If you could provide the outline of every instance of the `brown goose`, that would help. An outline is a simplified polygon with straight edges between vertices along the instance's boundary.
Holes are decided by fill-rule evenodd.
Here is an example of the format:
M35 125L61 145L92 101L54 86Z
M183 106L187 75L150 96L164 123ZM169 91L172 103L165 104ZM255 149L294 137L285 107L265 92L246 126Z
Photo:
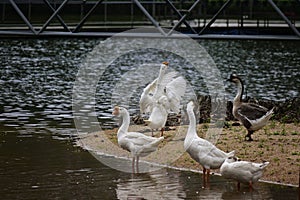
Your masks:
M232 82L236 84L238 88L238 92L233 101L233 108L232 112L234 117L240 121L245 127L249 133L245 136L245 140L250 141L254 141L251 137L255 130L256 131L260 129L265 126L268 121L271 117L273 113L274 107L270 110L264 107L257 104L251 103L242 102L242 97L244 90L244 86L242 81L236 74L232 74L228 80L228 81Z

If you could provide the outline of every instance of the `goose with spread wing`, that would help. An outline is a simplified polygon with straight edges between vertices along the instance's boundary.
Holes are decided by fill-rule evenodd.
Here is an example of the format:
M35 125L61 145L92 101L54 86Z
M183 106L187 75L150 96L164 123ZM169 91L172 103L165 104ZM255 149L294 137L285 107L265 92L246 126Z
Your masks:
M269 163L269 162L256 163L247 161L238 161L237 157L232 156L228 157L222 165L220 169L221 175L225 178L232 179L238 181L238 189L240 189L240 183L245 183L249 184L249 187L252 191L252 184L256 182L262 177L264 169L266 168Z
M130 152L131 152L133 158L132 163L132 168L133 174L135 171L135 161L136 163L136 171L138 174L139 170L138 164L139 160L139 156L144 157L157 150L158 146L164 138L165 137L153 138L155 137L146 136L145 134L138 132L128 132L128 130L130 123L130 117L129 112L125 108L117 106L115 106L112 114L116 116L118 116L122 117L122 124L117 133L118 143L120 147Z
M238 92L233 101L233 108L232 112L234 117L242 123L247 130L248 132L246 136L245 135L245 140L250 141L254 141L251 137L252 134L256 131L264 127L272 116L274 108L274 107L270 110L264 107L257 104L251 103L247 103L242 101L242 97L244 90L244 86L243 82L240 77L234 74L232 74L228 80L228 81L232 82L236 84L238 88Z
M227 157L234 156L234 151L227 153L219 149L214 145L210 142L198 136L196 130L196 118L193 110L194 110L195 105L194 105L193 101L192 101L187 104L187 112L189 119L189 125L186 137L184 141L184 148L194 160L198 162L203 168L203 182L205 183L209 182L209 179L210 169L216 169L220 168L222 164L225 160Z
M140 101L140 112L143 113L149 112L150 116L148 120L144 120L152 130L152 135L154 129L158 129L161 128L161 135L163 135L163 128L166 122L168 114L172 112L179 113L180 109L179 108L181 99L185 92L186 88L186 82L183 77L177 77L177 72L172 72L165 74L168 67L168 62L162 62L159 73L158 78L145 87L141 96Z

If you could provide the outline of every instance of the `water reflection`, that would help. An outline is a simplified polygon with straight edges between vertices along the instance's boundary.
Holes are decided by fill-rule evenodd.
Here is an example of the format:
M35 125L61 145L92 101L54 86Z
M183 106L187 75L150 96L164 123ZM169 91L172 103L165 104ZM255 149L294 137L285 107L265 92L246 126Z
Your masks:
M260 182L256 183L252 191L250 191L248 185L242 183L240 191L237 188L237 183L233 181L227 180L217 175L212 175L209 188L202 183L202 175L199 173L188 171L180 171L169 168L161 168L161 169L147 173L137 174L131 174L125 178L120 178L115 181L116 185L116 194L119 199L229 199L227 200L236 199L251 199L255 200L260 199L297 199L297 188L277 185L268 184ZM93 155L100 157L96 158L102 160L105 155ZM110 159L115 159L118 163L118 158L111 157Z
M182 187L178 181L178 177L180 176L180 172L176 171L166 170L168 169L163 169L158 171L147 174L133 175L132 179L126 180L121 180L117 185L116 191L118 199L185 199L186 195Z
M241 191L237 191L235 182L228 181L218 176L211 176L211 181L210 188L205 188L202 184L202 179L199 173L164 168L160 170L143 174L136 174L124 173L110 168L104 165L87 152L78 147L74 147L71 139L60 140L54 139L49 135L32 133L32 137L26 137L7 130L1 134L0 153L0 170L1 184L0 191L1 199L54 199L58 198L69 199L85 199L89 198L104 199L126 199L130 198L159 199L292 199L297 199L297 188L286 187L282 186L261 183L255 184L253 192L249 192L247 185L242 186Z
M63 198L67 199L88 197L88 193L99 194L96 189L100 186L96 181L102 180L103 182L111 177L101 178L101 173L111 174L112 170L101 165L97 162L93 162L92 156L86 152L80 152L80 149L72 147L72 144L64 141L54 140L50 136L37 134L33 137L20 137L11 132L1 133L0 154L0 169L1 185L0 189L1 199L48 199ZM108 186L101 186L105 189L112 184L107 183ZM107 194L113 197L113 194Z

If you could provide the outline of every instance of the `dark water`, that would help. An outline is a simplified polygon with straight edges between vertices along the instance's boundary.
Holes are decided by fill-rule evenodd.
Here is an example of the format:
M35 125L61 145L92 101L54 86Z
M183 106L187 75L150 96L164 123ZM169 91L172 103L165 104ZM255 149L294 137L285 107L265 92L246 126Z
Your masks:
M246 86L246 93L251 97L262 98L274 100L284 100L299 96L300 86L300 76L299 72L300 62L300 42L274 41L243 41L239 42L233 41L227 41L211 43L208 40L202 43L214 60L219 69L225 77L229 73L233 71L240 75ZM229 93L233 93L231 89Z
M226 181L217 177L213 177L211 189L203 189L199 174L191 172L183 172L168 169L134 176L111 169L103 165L86 151L74 146L76 132L72 112L72 94L77 72L87 53L91 51L102 40L90 39L46 39L42 40L30 39L1 39L0 44L0 172L0 193L1 199L112 199L120 198L125 200L128 195L134 198L143 196L147 199L182 199L186 198L195 199L297 199L297 189L266 184L257 184L255 192L249 192L245 187L240 193L235 190L235 183ZM282 100L299 96L300 86L300 43L294 42L240 41L203 41L201 43L211 55L225 80L233 70L242 75L246 79L247 95L276 100ZM107 81L100 82L97 88L96 103L96 109L99 123L104 127L115 123L111 118L111 95L112 77L108 77ZM135 61L130 55L118 59L106 73L123 72L128 71ZM141 62L148 59L156 59L155 53L148 51L141 56L136 52L133 57L138 57ZM232 98L235 93L235 88L231 85L226 85L227 97ZM196 87L202 81L190 79L191 84L195 87L196 92L202 93ZM175 58L174 63L181 66L184 61ZM136 113L134 105L131 112ZM131 101L137 102L138 98Z
M255 185L254 191L250 192L246 186L243 186L239 192L236 188L236 183L225 180L217 176L211 176L211 181L210 188L203 188L202 179L198 173L181 171L170 169L162 169L158 171L142 174L133 175L114 170L98 162L90 153L74 146L70 140L56 140L50 135L38 134L33 137L28 137L9 132L1 134L0 155L0 170L1 180L0 189L1 199L142 199L140 198L149 199L297 199L297 188L279 186L275 185L259 183Z

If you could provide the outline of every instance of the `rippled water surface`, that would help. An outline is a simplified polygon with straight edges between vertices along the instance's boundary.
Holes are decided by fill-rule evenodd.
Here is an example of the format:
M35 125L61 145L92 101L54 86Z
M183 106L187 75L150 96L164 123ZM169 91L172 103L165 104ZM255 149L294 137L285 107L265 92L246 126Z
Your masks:
M236 192L235 183L226 181L214 176L210 190L202 188L200 175L196 173L165 169L147 174L133 175L116 171L105 166L100 163L86 151L74 146L74 133L76 133L72 110L72 98L74 82L79 69L86 60L87 55L103 40L93 39L0 39L0 134L0 193L1 199L93 199L128 199L126 197L152 199L182 199L186 198L203 199L297 199L297 190L293 188L275 186L266 184L258 184L255 191L251 193L245 188L240 192ZM212 57L221 73L224 80L234 71L242 76L246 83L247 95L279 101L299 96L300 86L300 42L258 41L201 41L200 43ZM174 55L149 49L141 52L134 52L124 55L112 63L105 72L107 80L101 79L97 85L95 98L96 103L95 107L97 119L102 127L110 127L114 122L111 115L111 90L124 73L143 63L161 61L167 58L173 68L177 70L184 69L183 74L197 94L206 94L207 90L201 75L193 74L185 60ZM136 92L136 96L131 99L131 113L137 113L138 92L142 90L142 85ZM226 97L232 98L236 91L233 85L225 83ZM95 104L86 105L87 110Z

